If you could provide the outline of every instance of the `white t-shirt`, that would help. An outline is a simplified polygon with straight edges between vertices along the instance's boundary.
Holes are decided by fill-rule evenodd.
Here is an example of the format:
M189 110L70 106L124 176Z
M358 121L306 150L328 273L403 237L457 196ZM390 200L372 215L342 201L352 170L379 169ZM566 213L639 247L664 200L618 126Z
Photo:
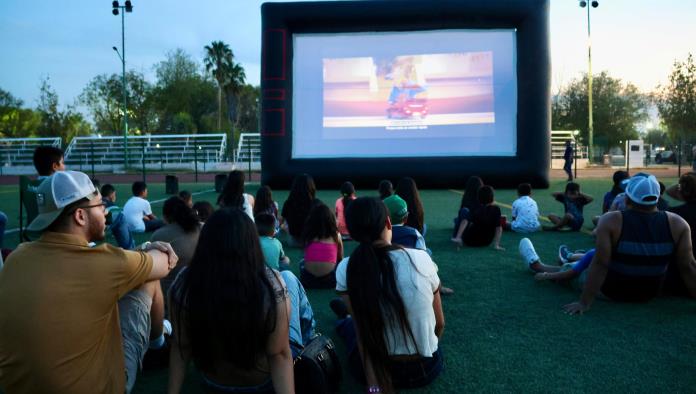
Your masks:
M436 323L433 307L434 292L440 287L440 280L437 274L438 269L436 265L425 251L416 249L400 249L389 252L394 266L397 286L405 307L407 317L415 342L407 335L405 339L401 329L394 320L385 320L387 350L389 355L410 355L418 353L425 357L430 357L438 348L438 339L434 332ZM350 258L346 257L338 264L336 272L336 291L347 292L347 267Z
M128 225L129 230L135 232L145 232L145 225L143 217L152 214L151 206L148 200L133 195L125 204L122 211Z
M243 206L242 208L245 213L250 217L253 222L254 220L253 208L251 203L252 202L250 202L253 197L250 195L244 192L243 196L244 202L243 201Z
M512 205L512 215L515 219L512 221L511 226L512 230L518 232L532 232L540 230L540 225L538 217L539 213L537 204L530 196L522 196L515 200Z

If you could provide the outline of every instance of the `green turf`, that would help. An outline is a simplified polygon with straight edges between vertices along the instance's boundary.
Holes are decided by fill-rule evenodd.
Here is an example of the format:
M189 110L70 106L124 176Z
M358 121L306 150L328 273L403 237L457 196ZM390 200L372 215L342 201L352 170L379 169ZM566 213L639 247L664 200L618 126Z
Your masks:
M577 300L579 294L571 289L547 282L537 283L524 267L516 250L521 235L505 232L501 244L507 250L500 252L487 248L464 248L458 251L450 242L452 221L461 195L451 190L424 190L421 194L425 207L428 229L426 240L439 267L442 282L456 291L455 295L443 299L447 327L440 343L445 359L445 370L433 384L413 393L513 392L659 392L692 391L696 384L693 364L696 357L696 341L689 330L696 325L696 304L687 299L663 298L639 305L597 301L590 312L582 316L568 316L561 312L561 305ZM574 248L588 248L594 244L589 234L562 232L558 233L536 233L530 236L543 261L554 262L559 244L564 243ZM320 332L335 338L341 358L345 363L345 350L333 330L334 317L327 304L335 293L330 290L308 290ZM581 180L582 190L597 200L586 208L586 228L591 225L589 218L600 211L602 194L610 188L610 180ZM145 372L139 376L134 393L166 392L167 371ZM550 197L550 191L560 191L564 182L554 181L550 190L537 190L533 193L542 214L562 212L562 206ZM365 391L345 372L342 393L357 393ZM495 200L510 205L516 196L514 190L498 190ZM199 392L197 376L192 370L187 379L185 392ZM338 191L321 191L317 196L332 206L338 195ZM162 198L161 186L151 185L150 199ZM285 248L294 263L302 256L299 249ZM274 198L282 204L288 192L274 191ZM214 201L214 192L193 197ZM127 187L119 187L120 201L124 201ZM358 191L358 195L375 195L374 190ZM183 185L193 191L209 187ZM350 253L355 244L346 243L346 254ZM162 204L153 204L154 212L159 213ZM509 216L510 210L502 206L503 213ZM662 179L668 185L676 179ZM256 187L251 185L249 192L254 192Z

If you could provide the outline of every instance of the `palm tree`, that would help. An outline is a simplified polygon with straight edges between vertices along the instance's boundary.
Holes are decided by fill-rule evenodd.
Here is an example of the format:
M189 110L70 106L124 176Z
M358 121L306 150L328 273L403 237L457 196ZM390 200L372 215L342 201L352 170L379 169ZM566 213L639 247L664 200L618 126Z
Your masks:
M217 125L219 130L221 129L222 94L223 88L229 81L230 70L232 70L235 66L233 59L234 56L232 51L227 44L221 41L213 41L211 44L204 47L206 54L204 61L205 67L207 72L210 72L217 82L218 86L218 121Z
M237 128L239 119L238 109L239 105L239 96L245 84L245 72L242 66L233 63L232 65L227 68L226 72L227 76L227 80L224 88L228 103L228 114L230 121L234 123L235 128Z

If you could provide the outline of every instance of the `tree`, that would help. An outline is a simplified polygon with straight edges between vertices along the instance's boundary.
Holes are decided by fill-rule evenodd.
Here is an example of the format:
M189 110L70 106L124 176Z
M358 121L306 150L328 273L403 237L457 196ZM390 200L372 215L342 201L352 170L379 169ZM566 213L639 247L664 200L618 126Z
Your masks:
M82 115L74 109L74 106L67 106L66 110L62 111L59 108L59 100L57 94L50 84L50 79L47 77L41 80L39 101L37 111L41 118L37 131L37 135L44 137L61 137L66 142L76 135L83 135L91 133L91 127L84 119Z
M664 131L660 129L652 129L647 131L647 133L643 136L643 140L646 144L650 144L654 146L667 147L671 146L672 142L669 135Z
M648 118L647 107L647 98L639 92L637 87L629 83L623 83L620 79L612 77L605 71L593 77L593 125L595 144L602 146L607 150L614 146L620 145L619 140L634 139L638 136L636 125ZM588 135L588 111L587 74L581 78L575 79L561 89L559 94L552 100L552 128L559 130L580 130L580 136L583 141L587 141Z
M184 50L179 49L167 53L166 58L155 66L157 81L153 93L158 115L159 127L161 131L172 132L194 132L207 131L205 125L204 118L215 111L215 104L216 88L214 82L200 74L198 65ZM174 127L174 119L176 115L181 119L182 113L189 114L196 129L188 130L181 130L181 122L176 123L178 127ZM191 124L187 121L182 124Z
M237 124L239 129L245 132L258 132L259 112L260 87L247 84L240 89L238 103L238 120Z
M234 65L233 60L233 54L228 45L221 41L213 41L211 44L204 47L206 54L204 60L204 64L207 72L211 73L213 77L217 82L218 86L218 117L217 126L218 130L221 130L222 116L222 96L223 86L227 84L228 78L228 74Z
M22 138L34 136L36 131L40 125L41 119L40 115L34 110L26 108L22 108L24 102L20 99L15 97L10 93L0 88L0 137L7 138Z
M656 95L656 101L660 117L663 123L668 129L670 136L675 140L685 137L691 140L696 139L696 65L692 54L689 54L686 60L682 62L676 60L669 78L669 85L660 87Z
M239 121L238 109L239 95L245 85L245 79L246 77L245 72L242 66L238 64L234 64L227 72L228 78L227 82L224 87L227 100L228 118L234 125L236 130L238 129Z
M0 88L0 108L18 108L22 107L23 103L21 99L14 97L11 93Z
M122 76L117 74L106 75L102 74L93 78L83 90L78 100L89 109L97 130L117 133L121 131L123 126L122 112L123 92ZM153 88L144 78L143 74L130 70L126 75L126 86L129 121L131 127L147 133L156 127L156 117L154 113L152 93Z

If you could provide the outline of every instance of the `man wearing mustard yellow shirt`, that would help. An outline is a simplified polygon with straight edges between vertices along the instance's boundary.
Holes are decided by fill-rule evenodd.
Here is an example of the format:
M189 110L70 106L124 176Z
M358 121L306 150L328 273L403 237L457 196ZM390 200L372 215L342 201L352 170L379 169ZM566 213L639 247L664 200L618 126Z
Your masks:
M44 180L37 188L38 215L29 226L29 230L43 232L39 240L22 244L8 258L0 275L0 389L10 393L31 393L54 392L77 393L125 393L132 389L142 358L150 343L161 343L163 326L163 298L159 282L176 266L177 257L169 245L164 243L152 243L140 251L128 251L105 244L90 248L89 242L104 240L105 210L99 194L85 173L60 170Z

